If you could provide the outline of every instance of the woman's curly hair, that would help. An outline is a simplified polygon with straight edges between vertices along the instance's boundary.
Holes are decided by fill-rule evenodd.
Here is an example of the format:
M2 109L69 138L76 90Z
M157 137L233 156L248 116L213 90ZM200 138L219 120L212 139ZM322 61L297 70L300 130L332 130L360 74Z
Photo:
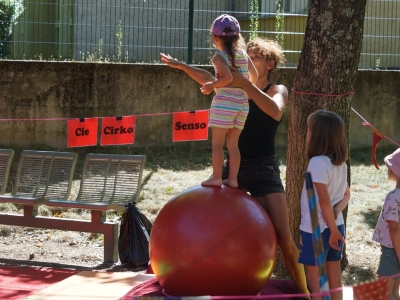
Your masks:
M269 71L268 76L273 75L277 71L277 66L283 64L286 60L284 56L282 47L276 42L272 40L265 38L261 38L257 37L249 42L247 45L247 51L252 50L258 50L259 52L267 61L271 60L275 61L274 68Z

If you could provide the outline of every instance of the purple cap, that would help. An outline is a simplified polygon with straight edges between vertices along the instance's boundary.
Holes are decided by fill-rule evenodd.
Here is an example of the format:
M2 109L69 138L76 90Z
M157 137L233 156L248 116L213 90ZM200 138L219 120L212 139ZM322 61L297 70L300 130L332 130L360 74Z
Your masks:
M235 17L225 14L223 14L216 18L212 26L212 30L211 30L214 35L221 36L226 36L239 35L240 31L240 27L239 23Z

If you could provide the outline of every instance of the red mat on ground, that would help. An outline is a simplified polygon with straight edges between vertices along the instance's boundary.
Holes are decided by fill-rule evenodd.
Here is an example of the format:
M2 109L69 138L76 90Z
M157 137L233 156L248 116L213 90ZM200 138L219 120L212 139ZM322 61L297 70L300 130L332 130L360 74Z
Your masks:
M297 300L300 298L290 297L289 294L297 294L297 289L292 281L288 280L269 280L260 293L260 295L288 295L288 297L280 298L278 299L285 300ZM144 296L149 296L160 297L165 296L162 291L163 290L156 278L151 278L133 288L123 297L119 300L131 300L135 297Z
M41 290L70 276L80 272L75 270L63 270L47 268L11 267L0 267L0 299L9 299L11 300L24 299L34 292Z

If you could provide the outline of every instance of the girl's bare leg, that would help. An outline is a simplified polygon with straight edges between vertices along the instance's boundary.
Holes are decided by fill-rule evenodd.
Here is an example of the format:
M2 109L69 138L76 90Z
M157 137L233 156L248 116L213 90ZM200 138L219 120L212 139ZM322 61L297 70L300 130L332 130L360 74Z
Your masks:
M397 300L400 300L400 290L399 292L400 286L400 278L396 278L393 284L392 292L392 296Z
M238 146L239 137L241 132L241 130L234 128L233 129L229 129L227 137L227 145L229 153L229 174L228 179L223 181L223 183L230 186L234 188L238 188L238 184L237 177L240 165L240 152Z
M342 287L342 278L341 274L342 272L340 266L340 261L327 261L326 264L329 286L330 289L334 289ZM331 294L331 300L339 300L343 299L343 291L341 290Z
M396 279L389 278L388 295L388 300L398 300L399 298L399 279L394 280ZM380 275L379 274L378 279L382 279L387 277L386 276L382 276Z
M307 284L310 290L310 292L314 294L319 293L320 289L319 282L319 273L318 268L317 266L305 265L305 271L307 275L306 277L307 279ZM312 299L315 300L322 300L322 297L320 296L312 296Z
M224 155L223 148L228 130L229 129L218 128L212 127L212 160L213 172L212 177L206 180L201 183L202 186L217 186L221 187L222 183L222 171L224 160Z

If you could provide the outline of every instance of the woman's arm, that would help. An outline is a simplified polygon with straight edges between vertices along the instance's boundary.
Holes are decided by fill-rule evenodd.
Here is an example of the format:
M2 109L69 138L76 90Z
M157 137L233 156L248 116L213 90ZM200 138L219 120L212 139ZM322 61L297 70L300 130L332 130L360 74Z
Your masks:
M339 202L334 205L333 209L335 220L336 220L340 212L342 212L350 201L350 190L348 184L347 185L343 198Z
M284 112L285 107L288 97L288 92L286 87L282 85L275 85L271 87L268 93L273 95L272 97L268 95L259 89L251 82L243 76L237 70L232 70L233 79L232 81L232 85L240 87L244 89L248 95L249 99L252 99L260 109L277 121L280 121Z
M314 182L322 214L331 232L329 239L329 243L331 247L337 250L340 250L338 243L339 240L345 244L345 240L337 228L332 207L331 205L330 198L326 184L318 183Z
M176 68L181 70L188 74L189 76L200 84L202 85L208 82L216 80L215 79L215 78L212 74L205 70L188 65L173 58L169 55L162 53L160 53L161 62L173 68Z

